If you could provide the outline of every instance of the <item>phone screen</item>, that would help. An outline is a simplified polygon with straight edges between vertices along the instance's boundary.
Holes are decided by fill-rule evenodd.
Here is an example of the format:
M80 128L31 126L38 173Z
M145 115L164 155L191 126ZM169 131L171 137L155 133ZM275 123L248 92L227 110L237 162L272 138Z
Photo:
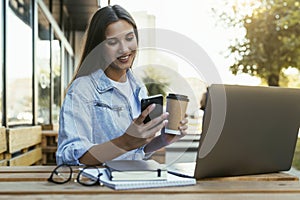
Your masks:
M141 111L143 111L150 105L154 103L156 104L156 106L152 112L147 116L143 122L146 123L155 118L159 116L163 113L163 96L161 95L156 95L146 98L142 99L141 102Z

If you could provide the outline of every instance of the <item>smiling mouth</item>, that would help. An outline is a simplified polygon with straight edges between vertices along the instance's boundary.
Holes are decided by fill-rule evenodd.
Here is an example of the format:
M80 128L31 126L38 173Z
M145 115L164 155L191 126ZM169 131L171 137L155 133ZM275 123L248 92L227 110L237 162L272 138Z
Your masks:
M131 54L127 54L129 55L123 55L117 58L117 60L118 60L123 63L126 63L128 61Z

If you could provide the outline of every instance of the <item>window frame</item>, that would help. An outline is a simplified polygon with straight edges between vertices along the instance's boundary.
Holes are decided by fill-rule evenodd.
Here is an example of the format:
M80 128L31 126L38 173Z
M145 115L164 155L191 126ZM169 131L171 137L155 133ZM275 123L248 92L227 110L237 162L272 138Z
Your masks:
M2 89L2 98L0 103L2 104L2 118L0 125L9 128L17 126L32 126L38 124L37 120L38 112L38 89L37 66L37 60L36 55L37 47L36 47L38 35L38 9L39 7L44 14L51 25L52 36L56 35L61 45L60 56L60 98L62 103L64 96L64 89L66 88L65 79L68 80L72 77L73 73L74 65L74 55L73 46L74 41L68 41L68 39L73 38L69 35L74 36L75 30L64 30L65 27L71 27L71 20L66 12L65 6L61 0L60 5L60 22L56 22L51 12L42 0L31 0L31 5L32 11L30 16L31 18L30 22L32 25L32 75L31 79L32 81L32 114L33 118L31 123L19 124L8 124L7 107L7 62L6 58L7 50L6 51L7 43L7 11L9 4L9 0L5 0L0 2L1 15L1 19L0 28L1 34L0 38L1 42L0 44L3 50L1 53L0 62L1 77L2 85L0 85ZM52 125L52 101L49 108L50 114L50 120L49 124ZM54 95L52 90L49 98L53 99ZM51 82L52 88L54 87L54 82ZM48 1L52 4L55 3L52 1ZM52 48L50 46L50 52L52 52ZM52 60L51 54L49 59ZM51 45L52 40L50 40Z

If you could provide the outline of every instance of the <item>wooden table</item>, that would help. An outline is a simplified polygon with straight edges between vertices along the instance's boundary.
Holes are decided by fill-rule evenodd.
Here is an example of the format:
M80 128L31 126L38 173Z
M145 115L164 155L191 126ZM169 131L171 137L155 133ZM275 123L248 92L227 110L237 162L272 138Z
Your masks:
M122 199L141 199L145 200L176 199L182 200L217 199L270 199L274 200L279 199L291 199L300 200L300 182L295 177L285 174L277 174L261 175L233 178L226 178L199 180L196 185L192 186L178 187L171 187L147 189L129 190L116 191L106 187L96 186L86 187L74 182L70 182L65 184L59 185L47 182L47 179L55 166L32 166L28 167L0 167L0 199L89 199L87 200L96 199L113 199L117 200Z

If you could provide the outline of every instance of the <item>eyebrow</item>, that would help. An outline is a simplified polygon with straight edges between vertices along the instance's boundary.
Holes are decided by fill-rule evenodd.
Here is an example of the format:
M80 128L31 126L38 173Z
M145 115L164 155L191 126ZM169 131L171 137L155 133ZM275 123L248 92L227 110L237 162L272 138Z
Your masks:
M113 37L109 37L105 38L109 40L110 39L116 39L118 37L116 36L111 36ZM135 31L131 31L125 34L125 36L127 36L135 33L133 32ZM120 35L119 33L118 35Z

